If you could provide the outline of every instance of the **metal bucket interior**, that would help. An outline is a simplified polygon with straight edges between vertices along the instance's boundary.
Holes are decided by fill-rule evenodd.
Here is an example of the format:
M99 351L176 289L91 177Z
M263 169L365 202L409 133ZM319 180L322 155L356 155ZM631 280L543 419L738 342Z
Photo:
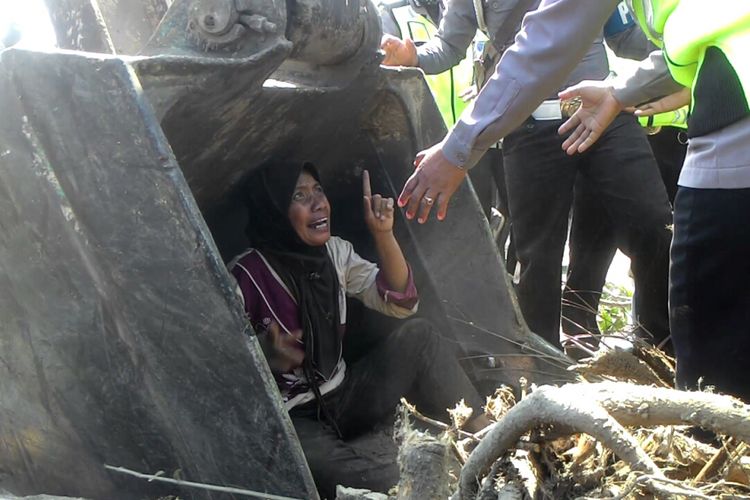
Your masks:
M296 6L320 6L287 23L287 3L269 0L257 3L279 29L223 45L198 39L187 27L197 2L174 1L139 57L120 57L72 52L38 53L11 49L0 54L0 97L5 116L0 128L0 218L5 293L0 298L0 316L13 319L0 326L4 363L0 363L0 437L6 449L0 456L0 487L19 494L45 493L126 499L164 491L152 483L127 479L104 469L104 463L147 472L179 472L191 480L306 498L316 497L309 472L260 350L238 304L224 263L246 247L243 187L249 173L272 158L308 160L318 165L332 206L333 232L351 241L362 256L375 259L374 248L362 221L361 172L369 169L374 190L395 198L411 172L414 153L440 140L446 129L419 70L380 68L378 21L370 3L362 4L355 22L335 10L336 1L308 0ZM395 232L413 269L421 296L420 315L431 320L455 346L473 380L486 392L502 383L515 384L521 376L538 383L568 379L559 352L528 331L521 317L485 217L469 182L454 195L447 221L419 225L397 216ZM392 319L354 308L349 327L363 334L347 347L350 357L360 356L375 338L393 327ZM325 45L331 25L352 27ZM210 492L182 491L190 497L211 497Z

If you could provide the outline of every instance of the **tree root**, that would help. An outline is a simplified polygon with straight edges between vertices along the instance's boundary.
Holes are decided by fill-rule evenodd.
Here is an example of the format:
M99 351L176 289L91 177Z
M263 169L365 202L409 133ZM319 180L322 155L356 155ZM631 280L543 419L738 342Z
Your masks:
M679 494L700 498L700 491L674 486L638 444L636 440L623 426L645 426L689 424L704 427L718 433L730 435L739 440L750 443L750 407L731 397L699 392L687 392L664 388L647 387L615 382L592 384L570 384L562 387L542 386L512 408L500 421L495 424L470 455L462 470L457 497L462 500L474 499L478 484L495 461L513 447L520 437L539 425L547 424L566 426L577 432L587 433L598 440L643 477L637 481L658 495L679 490Z
M611 414L617 421L626 426L646 426L690 424L702 427L718 433L733 436L741 441L750 443L750 407L734 397L703 392L681 391L672 389L648 387L616 382L607 383L570 385L559 388L578 398L592 398Z
M559 389L544 385L513 407L501 421L493 425L493 428L471 454L462 471L459 482L459 499L466 500L474 498L477 490L477 480L484 476L490 465L507 451L524 434L534 427L543 424L559 424L568 426L591 435L609 447L635 470L659 477L664 476L651 459L638 445L632 436L600 406L587 398L571 397L570 391L565 391L565 386Z
M410 429L407 420L401 430L402 436L402 441L398 454L398 460L400 471L397 500L419 500L425 498L444 498L448 496L450 491L448 475L449 461L450 437L444 434L442 438L437 438L428 433Z
M632 493L638 486L645 485L656 494L667 496L677 496L681 498L697 498L703 500L712 500L712 497L705 495L701 491L691 488L687 488L678 481L671 480L664 477L634 474L632 479L629 480L622 492L618 495L614 497L608 498L608 500L623 500L627 498L631 498ZM588 497L583 497L583 500L600 500L600 499Z
M647 363L628 351L618 350L606 350L598 353L592 358L580 364L574 365L567 369L575 371L585 377L598 376L607 376L624 381L632 381L639 384L666 387L671 387L671 382L665 382Z
M637 357L645 362L659 377L668 387L673 387L675 378L675 363L673 358L671 358L663 352L649 343L642 340L637 340L634 344L634 353Z

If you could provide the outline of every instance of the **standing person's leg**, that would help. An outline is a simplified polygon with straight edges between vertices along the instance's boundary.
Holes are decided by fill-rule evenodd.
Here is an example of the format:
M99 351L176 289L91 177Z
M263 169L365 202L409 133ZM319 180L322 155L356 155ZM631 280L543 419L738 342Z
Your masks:
M659 171L643 130L632 116L622 113L613 122L600 139L596 146L587 153L583 172L595 185L615 229L620 249L630 258L637 292L635 301L636 321L640 331L657 343L668 337L667 281L670 241L671 209Z
M574 204L569 242L569 264L562 304L562 327L565 334L577 337L579 341L595 349L598 345L599 330L596 319L601 293L605 283L607 274L617 248L616 234L611 222L596 190L596 186L591 184L585 176L579 175L577 179L574 194Z
M569 251L570 261L566 286L563 294L562 319L563 331L569 335L581 335L587 332L599 334L595 316L597 312L602 289L606 281L606 275L617 248L616 234L609 218L594 188L588 184L583 176L579 176L576 184L573 214L569 243ZM673 203L677 188L677 182L686 153L686 145L680 139L680 134L684 134L681 128L665 127L659 133L647 136L655 158L671 204Z
M509 274L514 275L517 263L515 246L511 236L512 221L510 215L503 153L501 149L492 149L493 152L492 173L498 195L497 205L496 207L505 219L502 230L496 239L496 243L502 247L500 251L505 253L506 270ZM507 245L507 253L504 252Z
M694 189L680 187L675 202L674 239L671 254L672 260L670 272L670 316L674 348L677 360L677 382L679 388L692 389L714 385L720 391L740 397L746 402L750 402L750 303L750 225L742 223L750 211L750 189Z
M561 290L561 262L567 235L568 219L579 159L565 155L561 148L562 140L558 134L559 120L540 121L529 120L505 138L503 145L509 207L512 223L512 237L521 267L520 280L515 290L525 319L531 330L555 346L560 346L559 337Z
M665 186L670 203L673 205L677 191L677 183L685 158L687 149L685 132L681 129L673 127L663 127L658 133L648 136L648 140L659 167L660 173Z
M475 193L479 201L485 216L489 222L491 215L491 211L495 188L492 177L491 160L486 153L479 162L469 172L469 176Z

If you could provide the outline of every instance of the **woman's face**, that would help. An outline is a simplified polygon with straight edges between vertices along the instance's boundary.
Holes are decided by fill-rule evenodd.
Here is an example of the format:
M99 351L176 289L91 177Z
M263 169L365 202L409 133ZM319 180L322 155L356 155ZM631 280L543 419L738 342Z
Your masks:
M288 213L290 223L302 241L311 246L323 246L330 237L330 206L322 187L309 172L303 170L298 179L293 193Z

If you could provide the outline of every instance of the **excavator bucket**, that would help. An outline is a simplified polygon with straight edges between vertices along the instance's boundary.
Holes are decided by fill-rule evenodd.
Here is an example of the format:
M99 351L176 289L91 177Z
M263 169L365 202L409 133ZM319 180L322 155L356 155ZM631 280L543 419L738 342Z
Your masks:
M115 0L47 0L61 48L46 52L11 49L0 52L0 279L0 471L0 489L19 495L46 493L94 498L154 498L173 494L185 498L223 498L234 493L141 479L118 469L290 498L318 498L311 475L261 350L245 318L224 263L249 245L245 238L244 182L254 169L273 158L308 160L319 166L333 209L333 232L352 241L362 256L374 258L375 251L362 222L361 173L370 170L375 191L395 197L412 171L414 153L442 139L445 128L420 70L382 68L378 51L380 27L376 9L367 1L313 0L174 0L168 7L157 0L140 0L126 16ZM528 330L519 313L511 285L472 186L466 182L452 200L447 221L419 225L398 215L395 232L412 266L421 295L420 315L433 321L455 345L472 380L484 390L523 378L539 383L568 379L563 355ZM358 357L393 321L368 311L354 311L350 322L364 333L347 347L347 356Z

